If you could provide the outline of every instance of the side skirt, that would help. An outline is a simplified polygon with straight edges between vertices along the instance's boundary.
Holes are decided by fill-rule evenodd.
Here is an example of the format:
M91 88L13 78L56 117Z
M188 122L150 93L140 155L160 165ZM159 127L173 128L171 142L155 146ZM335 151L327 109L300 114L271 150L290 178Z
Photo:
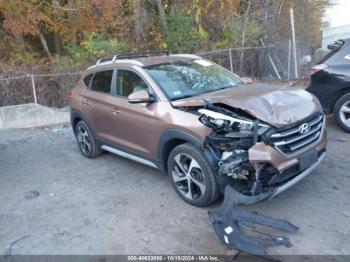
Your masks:
M102 149L104 150L120 156L133 160L142 164L147 165L154 168L158 169L157 165L154 163L148 160L143 158L126 152L112 147L106 145L102 145L101 148Z

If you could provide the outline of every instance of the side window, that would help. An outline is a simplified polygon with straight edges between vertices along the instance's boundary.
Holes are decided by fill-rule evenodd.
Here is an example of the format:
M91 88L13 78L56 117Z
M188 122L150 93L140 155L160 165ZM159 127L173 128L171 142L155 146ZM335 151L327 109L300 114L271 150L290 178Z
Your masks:
M88 75L85 77L84 77L83 81L87 88L88 86L89 88L90 81L93 75L94 74L90 74Z
M100 71L95 73L92 79L91 88L91 90L106 93L110 93L111 87L112 78L113 74L113 70L110 70L106 71Z
M129 70L118 69L117 79L116 94L120 96L128 97L131 93L142 90L148 90L148 87L144 80L137 74Z

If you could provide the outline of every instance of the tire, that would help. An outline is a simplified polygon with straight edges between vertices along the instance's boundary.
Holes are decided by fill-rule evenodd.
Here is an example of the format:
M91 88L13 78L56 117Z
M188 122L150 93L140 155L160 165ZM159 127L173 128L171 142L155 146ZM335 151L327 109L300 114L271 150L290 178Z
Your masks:
M350 93L347 93L338 99L334 107L334 116L338 124L344 131L349 132L350 132Z
M174 148L169 155L167 165L168 174L170 177L174 188L177 193L183 200L192 205L199 207L207 206L214 202L219 197L219 188L214 174L207 160L200 150L187 143L186 144L182 144ZM190 187L192 191L188 191Z
M76 125L74 131L79 149L83 156L87 157L88 158L94 158L99 155L100 155L102 151L101 150L97 145L96 143L93 135L87 124L83 121L79 121Z

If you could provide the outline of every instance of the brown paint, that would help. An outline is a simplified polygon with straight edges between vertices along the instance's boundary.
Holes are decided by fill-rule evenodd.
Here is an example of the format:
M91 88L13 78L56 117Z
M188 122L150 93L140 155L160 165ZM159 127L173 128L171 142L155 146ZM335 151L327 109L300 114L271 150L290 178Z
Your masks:
M70 101L71 109L80 113L86 117L96 138L136 153L153 160L157 160L157 152L160 136L168 129L175 129L183 131L203 141L212 130L205 126L198 120L199 116L181 109L184 107L205 105L203 99L206 99L212 103L222 103L235 108L243 110L272 126L279 127L299 121L321 110L318 100L312 95L303 90L270 88L260 84L243 85L190 98L170 102L157 84L142 67L128 63L102 65L88 69L83 75L77 86L73 91L73 97ZM129 69L140 75L157 96L157 101L152 103L141 103L133 104L129 102L127 97L113 96L88 90L82 80L87 75L95 71L114 68ZM270 163L281 171L298 163L297 156L288 157L283 155L273 148L263 143L258 143L249 150L249 161L254 162L265 162ZM161 63L189 59L185 57L175 57L140 58L136 60L148 65L155 63ZM313 148L319 151L326 147L326 133L324 130L319 140L301 152ZM130 98L145 98L144 93L139 91L132 94Z

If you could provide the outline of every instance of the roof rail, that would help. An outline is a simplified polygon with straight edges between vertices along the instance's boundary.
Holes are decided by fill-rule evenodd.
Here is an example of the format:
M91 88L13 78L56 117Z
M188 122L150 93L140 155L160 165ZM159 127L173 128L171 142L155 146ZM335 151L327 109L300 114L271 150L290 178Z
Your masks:
M104 58L97 60L96 65L98 65L102 63L109 62L114 63L116 60L121 59L130 59L135 58L150 57L153 55L164 55L168 56L170 55L170 51L166 50L161 50L163 51L155 51L137 52L123 53L117 54L112 57L106 58Z

